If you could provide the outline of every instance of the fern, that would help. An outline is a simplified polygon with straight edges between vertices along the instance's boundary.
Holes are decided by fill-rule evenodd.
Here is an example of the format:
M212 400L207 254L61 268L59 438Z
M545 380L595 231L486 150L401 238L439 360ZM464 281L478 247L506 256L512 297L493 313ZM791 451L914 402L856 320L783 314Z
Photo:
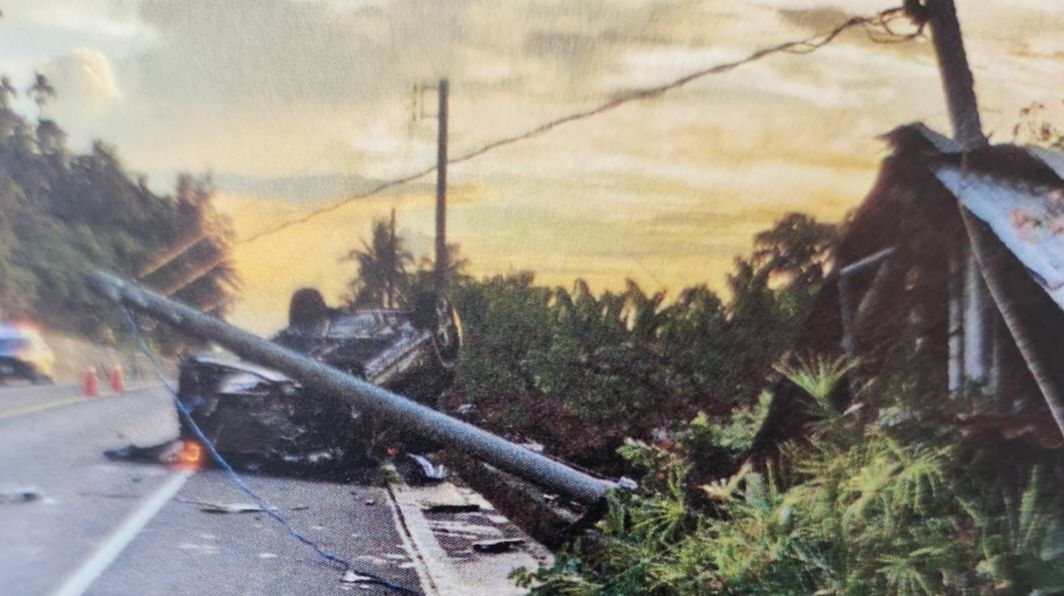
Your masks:
M830 359L823 357L814 357L806 359L799 359L797 365L793 366L781 365L776 367L777 371L809 395L814 401L818 409L818 414L825 418L835 418L842 415L831 401L830 396L837 384L851 371L857 366L858 361L845 357Z
M643 495L611 498L611 510L601 527L608 537L606 550L594 565L576 556L562 556L553 568L518 575L537 594L596 595L681 595L706 593L796 595L1064 594L1064 515L1057 496L1064 490L1064 466L1054 452L1019 461L1006 450L963 445L950 432L922 432L909 415L865 428L835 423L842 414L830 408L828 396L852 365L840 360L807 361L805 369L782 369L798 385L806 388L825 416L809 446L790 446L783 451L788 482L744 468L734 477L698 487L716 505L712 515L692 508L685 481L692 465L681 455L631 440L623 449L625 457L649 471ZM892 395L890 401L904 405L906 395Z

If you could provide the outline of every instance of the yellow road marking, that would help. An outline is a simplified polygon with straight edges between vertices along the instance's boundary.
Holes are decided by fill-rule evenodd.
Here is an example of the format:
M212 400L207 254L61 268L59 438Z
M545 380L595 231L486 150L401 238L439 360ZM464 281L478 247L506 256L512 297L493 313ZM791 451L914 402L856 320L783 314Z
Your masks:
M130 395L153 389L160 386L156 383L144 383L128 389L122 393L105 393L97 397L78 396L57 401L18 409L7 412L0 412L0 420L26 415L55 408L87 401L101 399Z
M76 397L19 409L0 414L0 420L11 418L34 413L77 403L88 401L96 398L80 397Z

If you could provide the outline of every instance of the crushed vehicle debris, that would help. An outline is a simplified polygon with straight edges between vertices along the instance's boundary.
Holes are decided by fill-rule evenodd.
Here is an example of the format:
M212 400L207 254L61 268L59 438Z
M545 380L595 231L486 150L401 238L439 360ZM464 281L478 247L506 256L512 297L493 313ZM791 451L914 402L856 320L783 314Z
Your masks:
M315 395L285 374L242 360L206 353L187 357L180 367L178 396L192 418L219 451L238 466L255 469L260 466L295 467L305 470L343 469L354 463L367 463L389 426L368 419L344 401L331 396ZM461 341L459 320L450 304L432 295L416 300L412 309L330 309L318 291L305 288L294 293L289 307L289 325L271 339L275 343L304 354L370 382L401 393L427 405L433 405L440 392L451 383ZM194 438L191 427L182 419L181 437Z
M407 454L408 458L416 464L420 476L420 480L428 482L439 482L446 479L448 472L445 466L432 463L429 459L424 456L416 454Z
M337 311L326 307L319 293L312 290L298 291L291 304L289 330L319 338L331 339L335 319L368 315L372 322L375 313L394 313L400 325L418 331L421 340L413 344L416 349L400 350L395 341L386 341L353 371L350 375L337 368L345 363L325 361L339 350L327 349L315 355L286 346L281 340L267 341L206 314L99 270L92 272L89 283L104 297L164 322L185 333L212 340L251 361L267 364L275 374L283 371L288 394L301 394L304 384L309 389L303 399L279 399L267 392L268 402L261 394L249 396L250 405L272 409L278 401L294 408L317 403L345 404L337 417L318 417L307 421L308 426L343 432L356 426L370 426L357 410L372 412L378 426L397 439L431 441L435 448L446 445L462 450L489 465L568 496L581 503L599 503L611 491L619 487L616 483L520 446L497 435L417 401L425 395L418 387L434 388L429 395L437 398L440 388L451 380L461 343L457 316L444 299L413 301L413 309L401 311ZM208 434L202 436L199 424L185 424L181 431L209 441L207 449L214 460L213 441L230 434L227 421L239 427L246 423L248 406L240 397L231 401L214 390L219 378L246 372L239 364L208 380L200 379L194 362L183 367L185 389L176 397L183 418L195 423L197 416ZM251 436L252 450L241 444L220 445L230 462L239 461L242 452L258 458L297 457L306 448L295 444L295 454L282 450L291 443L282 433L274 442ZM385 445L366 432L351 437L355 449L335 439L329 442L348 458L360 454L368 455L373 445ZM354 345L379 338L372 334L352 338ZM352 466L346 465L332 471L347 475ZM131 331L139 337L135 319L129 316ZM386 374L370 374L371 367ZM188 408L197 412L186 417ZM395 366L378 366L382 361ZM401 335L390 325L393 335Z
M248 503L206 503L199 506L200 511L208 513L228 514L233 513L251 513L266 512L267 510L260 506Z
M178 439L173 439L158 444L146 446L139 446L131 443L123 447L103 451L107 459L114 461L123 461L153 463L173 463L178 461L182 446L182 441Z
M505 538L507 539L489 540L481 541L473 543L471 548L477 552L489 554L494 554L508 552L523 544L525 540L519 539Z
M451 514L462 513L474 513L482 511L480 505L475 503L433 503L424 505L421 510L425 513Z
M343 574L340 579L340 583L366 584L377 583L377 579L372 577L360 574L348 568Z
M268 510L259 505L251 503L223 503L184 498L177 498L181 502L187 503L198 506L199 510L206 513L225 514L266 512Z

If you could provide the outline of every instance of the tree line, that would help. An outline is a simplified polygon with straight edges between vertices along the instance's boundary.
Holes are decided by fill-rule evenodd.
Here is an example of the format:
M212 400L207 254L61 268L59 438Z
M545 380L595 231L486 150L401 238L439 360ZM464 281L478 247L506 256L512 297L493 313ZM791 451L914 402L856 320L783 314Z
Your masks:
M213 202L214 188L208 176L179 175L173 193L160 195L149 188L147 178L128 173L114 148L96 139L86 153L75 153L68 148L66 132L46 115L48 104L57 93L46 77L38 73L24 91L38 108L35 120L15 112L12 102L20 91L7 76L0 77L0 312L3 316L28 318L47 326L78 333L92 339L114 341L112 330L122 326L113 306L102 302L88 286L84 273L99 267L130 278L189 237L198 240L146 276L146 283L223 316L235 298L240 280L228 257L233 234L228 220L216 211ZM172 351L184 341L160 327L151 334L162 346Z
M683 289L671 301L665 291L649 292L630 279L623 290L594 293L587 283L578 279L571 288L540 286L530 271L479 279L469 275L456 245L449 249L448 295L463 321L465 340L455 387L444 399L444 408L472 404L479 423L511 436L545 444L556 455L605 471L618 471L624 463L616 452L627 437L646 438L666 434L678 422L684 422L702 412L714 419L726 418L735 408L756 403L774 364L786 348L826 276L836 227L793 212L754 238L753 254L736 260L734 272L728 276L727 299L703 284ZM431 287L432 263L427 259L416 262L396 228L394 216L374 222L370 239L346 256L357 268L346 299L351 306L400 307Z
M863 398L868 415L839 410L831 396L857 363L820 354L785 358L830 271L837 228L793 212L755 236L753 253L736 259L724 296L702 285L682 289L673 299L630 281L623 290L596 292L578 279L570 289L537 284L532 271L475 279L460 268L449 273L448 293L463 319L465 340L455 385L439 404L444 410L470 412L475 422L516 439L539 442L551 453L612 476L623 474L639 478L639 492L611 495L598 541L568 545L550 566L514 571L513 580L533 593L548 596L735 594L1051 594L1064 592L1064 517L1058 497L1064 486L1059 450L994 433L970 435L957 422L963 413L959 401L924 393L910 376L881 379ZM416 264L390 220L376 221L372 240L351 253L360 274L352 283L352 304L402 306L432 271L426 259ZM812 421L802 439L786 444L775 458L754 466L745 459L772 401L777 380L793 384L809 395Z

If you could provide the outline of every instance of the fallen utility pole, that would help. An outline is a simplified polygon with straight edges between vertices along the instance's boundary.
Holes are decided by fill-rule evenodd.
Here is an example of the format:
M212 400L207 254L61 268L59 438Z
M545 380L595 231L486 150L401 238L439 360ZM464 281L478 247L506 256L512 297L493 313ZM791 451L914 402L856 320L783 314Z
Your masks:
M331 397L349 401L360 410L377 415L421 436L437 440L517 476L587 504L597 503L611 490L622 486L617 483L597 478L513 443L477 427L410 400L402 396L340 371L323 363L242 330L194 309L106 273L98 271L90 275L93 286L107 298L167 323L188 334L216 342L244 358L287 374L307 387Z

